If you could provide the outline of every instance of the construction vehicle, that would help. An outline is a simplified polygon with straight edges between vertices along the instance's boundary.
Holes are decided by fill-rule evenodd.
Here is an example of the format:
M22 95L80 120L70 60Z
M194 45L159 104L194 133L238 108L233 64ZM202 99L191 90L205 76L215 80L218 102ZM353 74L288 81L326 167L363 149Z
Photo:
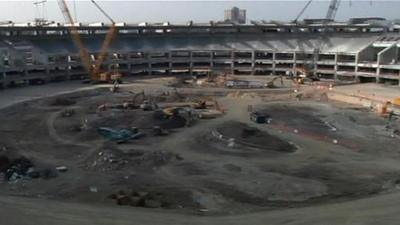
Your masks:
M180 107L166 107L168 108L164 108L162 111L166 117L173 117L179 115L179 110L183 109Z
M388 116L390 112L388 108L389 108L389 107L392 103L389 101L385 101L382 105L378 105L377 110L378 114L382 117L386 117Z
M394 105L400 107L400 98L395 98L392 103Z
M207 101L204 99L199 99L194 101L194 105L192 107L195 109L206 109L207 105Z
M258 112L251 112L250 115L250 120L256 123L262 124L265 123L269 123L270 121L270 116L264 113Z
M73 18L66 2L66 0L58 0L59 6L63 14L65 21L70 24L69 29L72 36L72 40L79 50L80 57L84 67L86 71L89 75L90 80L89 81L94 84L101 83L121 83L121 74L116 71L102 71L103 64L106 59L108 55L108 50L111 44L115 38L117 34L117 28L113 19L93 0L90 1L111 21L111 25L109 30L106 35L103 43L99 53L93 62L92 58L88 50L85 46L79 33L76 23Z
M310 70L305 67L307 66L297 66L294 70L295 77L294 75L293 79L299 84L303 84L307 81L311 82L315 81L319 81L320 79L313 74Z
M139 108L145 111L150 111L158 109L158 105L155 103L148 100L144 100L142 104L139 105Z
M276 86L275 87L274 82L279 78L280 78L282 86L283 86L283 80L282 76L278 76L280 77L275 77L270 81L267 82L266 85L267 88L275 88Z

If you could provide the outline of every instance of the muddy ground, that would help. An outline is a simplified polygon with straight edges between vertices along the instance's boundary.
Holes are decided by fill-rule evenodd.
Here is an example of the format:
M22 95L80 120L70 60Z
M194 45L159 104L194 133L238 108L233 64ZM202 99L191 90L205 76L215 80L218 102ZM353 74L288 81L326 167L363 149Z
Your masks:
M133 98L141 90L125 90L114 94L105 89L97 89L22 103L0 110L1 137L0 146L2 156L13 158L24 157L32 162L34 170L41 171L45 169L54 172L54 176L41 176L34 178L25 175L13 180L2 179L0 191L5 194L98 204L159 208L181 213L224 214L248 212L349 200L395 190L400 181L399 148L399 136L392 137L386 120L370 112L342 104L310 100L300 101L283 101L274 95L274 101L252 95L242 98L231 95L216 98L227 112L223 117L207 120L197 120L191 127L186 127L184 121L160 118L152 111L145 111L135 108L125 109L110 107ZM136 127L146 135L123 144L107 140L96 131L100 127L127 128ZM146 94L158 102L182 102L198 96L172 92L167 95L161 92L153 91ZM271 124L256 124L249 120L248 104L271 116ZM161 126L170 132L165 136L155 136L151 131L152 126ZM67 166L67 172L55 170L59 166ZM99 105L107 104L107 110L99 110ZM398 120L389 125L397 126Z

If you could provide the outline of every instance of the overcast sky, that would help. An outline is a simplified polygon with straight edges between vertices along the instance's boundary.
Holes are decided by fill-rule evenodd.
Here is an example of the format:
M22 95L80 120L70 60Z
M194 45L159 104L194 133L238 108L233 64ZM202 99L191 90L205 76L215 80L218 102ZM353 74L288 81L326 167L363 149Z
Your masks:
M176 22L185 22L191 20L198 22L206 22L210 20L223 20L224 9L236 6L247 10L247 20L293 20L307 1L272 1L268 0L260 1L112 1L96 0L116 21L132 22L160 22L165 21ZM342 0L337 15L337 20L345 20L351 17L384 17L390 19L400 18L400 0L393 0L389 1L381 0L368 0L364 1L356 0ZM35 1L0 0L0 20L27 21L31 21L36 17L43 17L43 6L37 7L33 4ZM77 17L80 22L92 22L107 21L105 17L99 12L89 0L76 0L75 2ZM320 18L325 16L330 1L314 0L304 14L303 18ZM63 22L63 18L56 0L48 0L45 6L45 16L49 20ZM69 3L71 11L74 11L74 4L72 0Z

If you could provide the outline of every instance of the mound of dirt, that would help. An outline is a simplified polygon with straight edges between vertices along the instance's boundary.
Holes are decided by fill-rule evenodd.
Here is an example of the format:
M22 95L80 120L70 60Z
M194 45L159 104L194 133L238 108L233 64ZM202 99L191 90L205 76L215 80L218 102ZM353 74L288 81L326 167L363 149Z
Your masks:
M225 123L216 129L217 131L227 138L232 138L236 141L234 142L251 147L282 152L293 152L297 149L293 145L281 139L266 132L239 122L234 121L230 121Z

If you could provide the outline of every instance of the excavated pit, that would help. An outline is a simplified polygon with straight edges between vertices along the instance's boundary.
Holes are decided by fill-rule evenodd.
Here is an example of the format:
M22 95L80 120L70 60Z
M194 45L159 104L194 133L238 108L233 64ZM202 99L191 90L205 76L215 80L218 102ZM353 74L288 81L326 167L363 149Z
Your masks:
M249 120L248 113L234 114L234 110L245 111L248 106L246 100L230 102L225 97L218 97L229 111L220 118L197 121L189 128L180 120L170 120L155 115L154 111L146 111L136 108L125 109L118 107L110 107L100 111L99 106L120 104L136 95L129 92L113 94L104 89L74 93L17 104L0 111L2 158L7 160L7 155L15 154L33 162L39 162L52 169L63 165L69 169L53 179L26 179L14 183L4 182L0 184L0 191L5 194L57 199L61 201L70 201L131 207L162 208L181 213L223 214L235 212L239 213L348 200L372 195L391 190L399 183L400 170L394 162L400 155L395 147L398 140L380 134L380 130L386 123L364 111L342 108L326 103L305 102L293 103L258 103L255 108L270 115L272 120L270 124L256 124ZM97 127L129 128L136 127L146 134L142 137L122 144L106 139L97 132ZM196 98L195 93L183 98L181 94L150 93L149 98L160 103L181 102ZM149 128L159 126L171 130L166 136L155 136ZM383 142L389 146L382 151ZM0 160L2 164L10 163L5 160ZM338 140L337 145L331 140Z

